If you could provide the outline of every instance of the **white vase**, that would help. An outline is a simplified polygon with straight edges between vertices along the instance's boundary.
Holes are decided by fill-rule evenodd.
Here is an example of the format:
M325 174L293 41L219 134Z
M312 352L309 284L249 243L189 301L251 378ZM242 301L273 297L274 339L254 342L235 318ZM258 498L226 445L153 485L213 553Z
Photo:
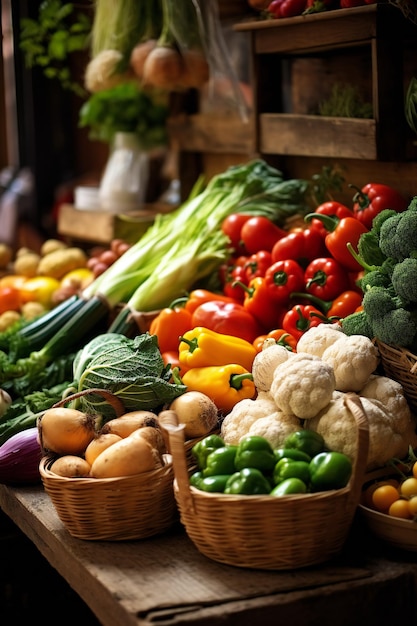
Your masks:
M149 155L141 146L138 136L134 133L120 132L115 134L112 150L100 182L99 197L101 209L113 213L125 213L141 209L145 201L149 175Z

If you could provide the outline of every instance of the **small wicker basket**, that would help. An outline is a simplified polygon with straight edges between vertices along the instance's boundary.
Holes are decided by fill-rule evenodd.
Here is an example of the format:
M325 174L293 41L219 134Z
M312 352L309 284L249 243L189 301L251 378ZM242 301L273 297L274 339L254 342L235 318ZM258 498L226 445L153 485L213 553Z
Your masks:
M146 538L166 531L174 522L177 517L177 512L173 489L173 468L171 455L165 455L166 464L161 468L133 476L103 479L88 478L69 478L58 476L49 469L56 457L46 456L41 459L39 470L44 487L51 499L59 518L72 536L80 539L121 541Z
M417 412L417 355L412 354L408 349L389 345L378 340L375 341L380 354L382 367L386 376L395 380L401 384L404 390L404 393L412 410Z
M175 474L174 491L182 522L189 537L201 553L216 561L237 567L274 570L284 570L304 567L327 561L341 551L347 537L360 497L367 460L369 437L368 421L359 398L356 394L346 394L346 405L354 417L357 427L357 454L349 484L343 489L307 494L296 494L278 498L268 495L246 496L207 493L190 486L188 469L184 449L183 425L176 425L163 420L161 425L168 433Z

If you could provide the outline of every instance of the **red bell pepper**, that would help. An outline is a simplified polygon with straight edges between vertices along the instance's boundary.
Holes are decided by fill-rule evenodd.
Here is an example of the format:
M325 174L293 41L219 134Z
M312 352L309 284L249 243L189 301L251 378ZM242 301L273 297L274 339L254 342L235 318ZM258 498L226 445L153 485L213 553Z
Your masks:
M192 291L191 291L189 295L185 297L174 301L171 305L172 306L182 301L184 304L184 308L192 314L195 310L198 307L205 302L209 302L214 300L218 301L222 301L226 303L233 303L236 301L234 299L222 294L214 292L204 289L197 289Z
M215 300L212 300L201 303L194 311L192 315L192 327L202 326L219 333L239 337L252 343L256 337L264 332L264 330L261 325L249 311L241 304L235 301Z
M314 212L323 215L327 215L341 219L345 217L354 217L353 211L346 206L338 202L334 201L328 201L321 204L316 208ZM327 234L327 231L323 223L319 219L313 218L310 223L309 228L319 231L323 238L325 238Z
M281 304L285 304L289 301L290 295L293 291L299 291L304 289L304 270L294 259L287 259L286 260L278 261L274 263L266 270L265 277L266 288L271 299Z
M294 336L289 333L281 328L278 329L272 329L269 333L259 336L254 340L253 345L258 353L262 350L263 344L266 339L273 339L277 345L283 346L288 350L292 352L296 352L296 347L297 341Z
M305 291L319 298L326 300L332 300L342 292L349 288L349 276L347 271L336 259L329 257L322 257L313 260L307 267L304 274L305 286Z
M246 286L249 282L247 278L246 270L244 266L239 265L232 267L230 267L225 279L223 287L223 292L225 296L232 298L240 302L243 302L245 295L245 291L240 283L246 284Z
M301 15L306 7L307 0L274 0L268 5L267 11L275 18L286 18Z
M244 287L245 295L243 305L247 311L251 313L259 322L263 328L268 330L276 327L280 319L283 308L280 307L271 297L267 288L265 278L263 277L258 277L251 280L248 286Z
M320 219L328 232L325 238L325 246L332 257L338 261L349 271L360 271L362 268L347 248L347 244L350 243L355 252L358 252L358 243L360 236L368 230L360 221L353 217L349 217L340 219L326 215L312 213L305 216L307 222L314 218Z
M310 328L318 325L323 322L323 315L319 310L319 309L311 305L304 305L298 304L288 310L283 319L282 324L282 328L295 337L298 343L299 338Z
M270 251L266 250L261 250L256 253L251 255L247 260L244 267L245 267L246 277L248 282L254 278L260 276L264 276L266 271L272 263L272 256Z
M361 304L363 295L353 290L346 290L333 299L334 300L327 301L307 293L292 293L293 297L300 298L301 301L306 301L317 307L322 312L325 317L324 321L335 321L335 319L341 319L356 311Z
M323 237L315 230L309 228L291 232L288 235L278 241L274 246L272 250L272 259L273 263L283 260L292 259L298 262L304 268L314 259L319 257L326 256L327 252Z
M368 229L372 229L372 221L383 209L392 209L398 212L404 211L408 206L408 202L398 191L387 185L372 183L368 183L361 189L356 188L353 184L349 186L357 190L353 198L353 210L354 216L365 225Z

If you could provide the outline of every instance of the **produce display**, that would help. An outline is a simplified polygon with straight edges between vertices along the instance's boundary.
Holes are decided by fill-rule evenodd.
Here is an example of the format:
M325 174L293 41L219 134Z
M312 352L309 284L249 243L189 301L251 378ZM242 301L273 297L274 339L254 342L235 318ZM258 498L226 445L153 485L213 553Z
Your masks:
M21 284L46 277L45 266L57 259L48 277L57 288L50 292L48 306L30 322L20 319L0 334L0 377L2 393L0 424L0 480L9 483L40 481L36 467L41 457L52 456L49 474L70 478L85 477L98 479L139 474L163 466L168 447L158 421L159 412L168 409L176 413L199 469L191 477L191 484L203 491L238 495L269 494L278 497L340 489L348 484L357 452L357 427L345 401L348 394L357 394L369 423L368 471L385 466L417 449L416 421L400 383L381 374L378 348L374 341L382 327L394 332L393 317L414 319L408 276L413 268L415 198L408 204L394 189L373 184L354 191L351 208L334 200L312 203L310 182L285 179L279 171L258 160L216 176L206 186L199 180L189 198L172 213L159 216L138 242L132 245L116 240L90 257L85 252L50 241L27 276L8 271L3 280L21 279ZM139 330L135 315L150 314L148 330ZM369 298L376 292L378 317L370 318Z

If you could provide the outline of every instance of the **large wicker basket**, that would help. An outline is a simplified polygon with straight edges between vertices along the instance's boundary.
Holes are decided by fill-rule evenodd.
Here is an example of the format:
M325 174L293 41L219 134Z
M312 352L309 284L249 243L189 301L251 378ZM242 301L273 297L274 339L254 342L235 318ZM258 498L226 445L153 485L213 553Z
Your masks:
M120 541L146 538L166 531L173 523L178 515L173 490L173 468L171 455L165 455L166 463L162 468L133 476L103 479L89 478L69 478L58 476L49 470L54 457L42 457L39 469L45 490L49 495L61 521L73 537L90 540L105 540Z
M269 495L255 496L245 496L207 493L190 486L188 469L184 449L183 425L168 424L164 419L161 424L168 432L175 473L174 490L182 522L188 535L200 552L213 560L238 567L274 570L284 570L303 567L321 563L340 553L347 537L360 497L367 460L369 437L368 421L359 398L356 394L346 394L346 405L353 415L357 426L357 454L349 484L343 489L301 495L297 494L278 498Z
M395 380L401 384L411 409L417 413L417 355L412 354L408 349L389 345L378 340L375 341L380 354L381 360L381 364L385 374L389 377Z

